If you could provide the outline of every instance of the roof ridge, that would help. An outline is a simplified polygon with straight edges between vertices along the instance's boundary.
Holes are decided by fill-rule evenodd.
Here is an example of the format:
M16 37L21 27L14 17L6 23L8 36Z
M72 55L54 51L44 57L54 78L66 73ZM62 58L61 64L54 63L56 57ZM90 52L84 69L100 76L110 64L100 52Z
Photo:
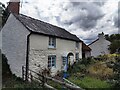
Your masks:
M50 35L62 38L67 39L78 41L83 41L79 39L76 35L71 33L63 28L60 27L49 23L43 21L38 19L36 19L32 17L25 15L21 14L17 15L18 14L13 14L27 29L33 32L34 32L46 35Z

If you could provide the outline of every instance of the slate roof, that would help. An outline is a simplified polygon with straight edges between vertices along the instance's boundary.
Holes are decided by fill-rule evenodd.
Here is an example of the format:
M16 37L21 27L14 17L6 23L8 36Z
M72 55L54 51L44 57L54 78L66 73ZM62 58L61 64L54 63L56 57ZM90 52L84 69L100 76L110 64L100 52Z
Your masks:
M76 41L82 42L76 35L72 34L64 29L50 24L37 19L32 18L22 14L16 15L15 13L14 15L28 30L29 30L34 33L36 33L50 36L54 36L60 38L71 40Z
M97 39L95 40L88 45L89 46L98 41L100 39Z

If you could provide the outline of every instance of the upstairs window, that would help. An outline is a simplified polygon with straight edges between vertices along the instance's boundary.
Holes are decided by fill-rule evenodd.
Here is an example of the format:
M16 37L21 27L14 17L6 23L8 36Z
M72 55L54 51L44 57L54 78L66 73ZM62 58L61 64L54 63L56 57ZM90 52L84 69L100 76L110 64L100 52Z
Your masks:
M79 49L79 42L76 42L76 48Z
M55 55L52 55L48 56L48 68L56 67L56 56Z
M56 46L56 38L53 37L49 37L49 48L55 48Z

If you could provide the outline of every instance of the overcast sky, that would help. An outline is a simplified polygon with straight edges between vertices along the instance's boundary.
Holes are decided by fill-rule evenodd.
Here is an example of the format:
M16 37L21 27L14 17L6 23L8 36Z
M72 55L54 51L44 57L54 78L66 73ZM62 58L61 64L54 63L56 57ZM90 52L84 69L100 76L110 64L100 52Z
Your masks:
M98 32L99 33L104 32L105 34L109 34L118 33L119 29L118 28L120 24L120 21L118 24L118 22L120 19L120 17L118 18L120 11L118 8L120 8L119 3L118 3L120 0L81 0L21 0L21 2L20 13L39 19L43 21L48 22L54 25L64 28L70 32L76 35L87 44L96 39L97 39ZM1 3L2 1L5 5L9 0L0 0Z

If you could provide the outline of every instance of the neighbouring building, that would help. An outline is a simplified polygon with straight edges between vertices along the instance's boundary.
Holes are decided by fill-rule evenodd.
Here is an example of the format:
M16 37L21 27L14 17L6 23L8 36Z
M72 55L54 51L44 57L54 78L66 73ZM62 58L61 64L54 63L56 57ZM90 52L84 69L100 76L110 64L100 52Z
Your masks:
M103 31L102 33L98 34L98 39L94 41L88 45L92 50L91 51L91 56L92 56L96 57L100 55L109 54L110 53L109 48L110 43L111 45L110 41L106 40L104 36L104 35Z
M22 66L26 66L27 68L25 69L30 69L35 71L38 72L42 69L49 68L51 68L52 72L53 76L54 75L59 71L63 70L63 68L66 63L71 65L82 57L82 45L83 41L80 40L77 36L70 33L64 29L36 19L29 17L25 15L19 14L19 12L13 9L12 10L10 9L9 8L14 5L19 5L19 1L17 4L12 4L15 2L11 2L8 6L8 10L10 10L11 14L10 14L6 23L2 29L1 31L2 35L2 51L6 56L8 60L8 63L10 66L11 71L16 75L20 77L22 76Z
M91 48L89 47L83 42L82 45L82 58L86 58L91 57Z

